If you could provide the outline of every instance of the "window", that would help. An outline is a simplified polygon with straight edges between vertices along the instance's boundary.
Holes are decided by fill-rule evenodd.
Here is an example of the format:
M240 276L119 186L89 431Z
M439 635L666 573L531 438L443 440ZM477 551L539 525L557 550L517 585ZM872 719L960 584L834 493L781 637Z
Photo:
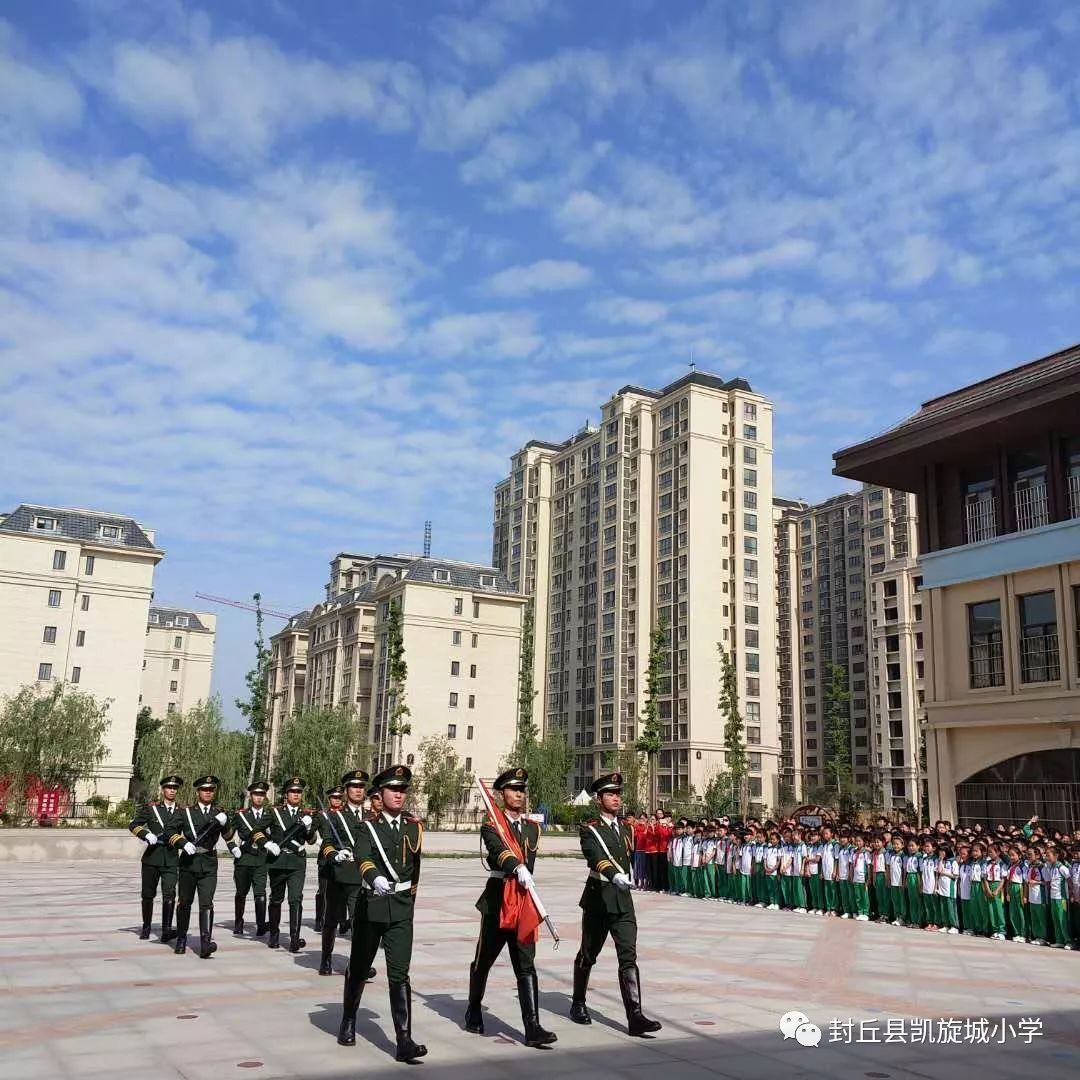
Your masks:
M748 653L745 657L745 667L747 671L754 672L759 672L760 657L758 653Z
M454 599L453 613L456 615L463 615L463 599L459 597Z
M759 648L759 632L757 629L745 628L744 632L745 636L745 645L750 648Z
M173 659L171 665L171 670L176 671L180 669L180 659Z
M1053 591L1025 595L1018 598L1020 621L1020 663L1021 681L1025 683L1049 682L1060 679L1060 665L1055 596Z
M177 628L187 628L189 625L189 618L185 615L175 617L175 621Z
M757 421L757 411L756 404L752 403L744 403L743 415L745 420Z
M475 705L476 695L471 693L468 697L468 709L474 709ZM472 737L470 733L469 738ZM472 730L470 727L470 732Z
M480 602L477 600L473 600L473 619L479 619L480 615Z
M749 770L757 772L761 771L762 765L762 754L759 752L751 752L747 754Z
M81 667L77 666L72 667L71 681L74 685L81 681Z
M48 606L53 607L60 607L61 603L61 590L49 590L48 597Z
M51 680L52 676L52 663L39 663L38 678L39 681L44 681Z
M34 520L34 529L41 531L56 531L56 519L51 517L36 516Z
M447 739L456 739L457 729L456 724L451 723L447 725Z
M174 648L182 648L183 644L183 639L182 635L175 635L174 638Z
M744 553L755 555L758 553L758 542L756 537L744 536Z
M445 569L435 569L433 572L433 581L445 583L450 581L450 572Z
M477 664L470 664L470 678L477 678Z
M474 737L474 725L467 725L467 731L466 736L467 740L472 740Z
M85 574L88 576L93 576L95 564L95 556L91 555L85 556Z
M148 617L148 622L151 624L157 624L159 620L159 615L155 612L151 612Z
M755 487L757 484L757 471L754 469L743 469L743 483L748 486Z
M494 587L495 579L493 575L480 574L479 577L479 583L481 588L490 588Z
M450 692L449 697L449 707L454 708L458 707L458 692Z
M1004 670L1000 600L992 600L968 605L969 653L969 675L971 688L978 689L1004 685Z
M760 678L748 677L746 679L746 696L751 697L756 697L760 696Z
M757 560L751 559L744 559L743 565L744 573L747 577L757 577L758 569Z
M175 679L170 682L170 692L176 692L178 688L178 683Z
M88 611L90 608L90 594L83 594L81 598L81 611Z
M461 646L462 636L460 631L452 631L452 646Z
M85 646L86 634L86 630L78 630L76 636L76 641L75 643L77 647L81 647Z
M465 770L471 773L473 767L472 763L473 761L472 757L466 757L465 762Z
M56 626L44 626L43 643L55 644L57 628Z
M478 647L479 636L476 632L471 635L471 647L474 648Z
M66 553L64 550L58 549L54 551L53 564L53 569L57 571L64 571L66 564Z
M460 662L456 661L452 661L450 665L450 675L453 677L458 677L460 674Z
M743 438L749 440L756 441L757 437L757 430L756 425L752 425L744 424L743 429Z
M121 526L115 525L101 524L99 532L100 537L107 540L121 540L122 532Z
M167 705L167 715L174 715L176 711L176 702L169 702Z

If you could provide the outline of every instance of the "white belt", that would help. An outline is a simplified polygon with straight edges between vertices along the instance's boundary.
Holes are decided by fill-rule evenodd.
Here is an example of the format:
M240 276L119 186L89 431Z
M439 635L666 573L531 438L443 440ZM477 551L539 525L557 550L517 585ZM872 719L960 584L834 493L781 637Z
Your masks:
M395 883L391 883L391 892L398 893L408 891L412 886L411 880L404 880ZM365 882L364 887L367 892L373 893L373 889Z

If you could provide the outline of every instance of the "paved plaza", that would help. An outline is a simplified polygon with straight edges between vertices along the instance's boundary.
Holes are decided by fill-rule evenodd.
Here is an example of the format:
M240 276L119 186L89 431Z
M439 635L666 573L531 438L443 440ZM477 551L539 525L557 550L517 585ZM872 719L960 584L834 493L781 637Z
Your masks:
M612 952L604 952L592 979L592 1027L577 1027L567 1020L583 863L577 860L544 859L537 878L564 939L557 953L545 935L538 949L543 1024L559 1033L559 1043L545 1052L524 1048L511 971L505 957L491 975L485 1038L465 1034L460 1025L478 917L472 907L484 881L477 859L430 859L424 867L413 956L414 1032L431 1053L415 1067L395 1063L382 960L360 1008L356 1048L336 1046L342 979L318 977L317 936L312 929L314 862L309 866L306 952L270 951L260 940L232 938L232 876L223 862L216 915L219 952L207 962L137 938L138 862L6 864L0 874L0 1076L17 1080L45 1077L261 1078L402 1077L410 1067L433 1080L595 1076L682 1080L704 1077L956 1078L962 1069L984 1078L1080 1076L1080 954L648 894L637 896L645 1010L665 1023L656 1039L627 1038ZM804 1047L778 1033L779 1017L798 1008L823 1031L819 1047ZM833 1020L855 1022L847 1041L834 1041ZM1026 1019L1040 1020L1042 1033L1024 1041ZM988 1018L988 1027L946 1023L953 1018ZM338 968L344 970L347 943L338 942ZM947 1037L994 1042L943 1043Z

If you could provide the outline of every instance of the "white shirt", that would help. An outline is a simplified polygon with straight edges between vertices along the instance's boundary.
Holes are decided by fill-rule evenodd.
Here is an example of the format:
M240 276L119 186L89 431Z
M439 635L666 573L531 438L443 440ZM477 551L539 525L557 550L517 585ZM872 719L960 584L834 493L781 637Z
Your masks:
M392 816L383 810L382 816L386 823L399 832L401 827L401 815Z
M867 875L871 852L864 848L862 849L853 849L851 854L852 868L851 880L855 883L866 883Z

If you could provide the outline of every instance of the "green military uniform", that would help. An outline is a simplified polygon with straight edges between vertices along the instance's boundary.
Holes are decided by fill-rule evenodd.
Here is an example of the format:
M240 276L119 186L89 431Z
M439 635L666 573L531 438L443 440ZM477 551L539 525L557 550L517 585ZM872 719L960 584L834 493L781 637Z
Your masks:
M270 887L269 908L269 933L268 946L274 950L280 947L280 925L282 902L288 893L290 938L289 951L295 953L307 944L300 936L303 896L307 860L306 845L315 841L316 832L314 822L309 812L300 806L291 806L286 803L271 808L267 821L267 839L263 845L267 852ZM304 781L298 777L293 777L286 784L285 793L304 790Z
M334 859L336 854L336 848L331 852L326 851L326 844L321 844L317 856L317 889L315 899L315 912L314 929L320 933L324 928L324 919L329 888L333 878ZM317 818L317 829L321 839L323 835L323 824L328 813L341 809L344 797L341 785L336 785L324 793L328 808L321 811Z
M355 917L350 962L346 974L343 1002L343 1018L337 1041L343 1045L355 1045L355 1019L363 988L363 980L381 943L386 959L391 1013L397 1039L397 1060L411 1061L427 1054L426 1047L414 1042L411 1035L411 990L409 972L412 948L414 903L420 876L423 828L420 822L403 814L395 815L385 810L376 820L366 822L357 832L356 857L363 883ZM407 791L412 772L405 766L396 764L376 776L372 785L381 791Z
M535 942L520 942L515 927L503 930L500 924L507 879L516 876L519 888L531 882L540 836L539 825L526 819L522 813L512 815L507 809L499 816L504 819L514 844L507 843L493 821L489 820L481 827L481 844L490 878L475 906L482 916L477 948L470 969L469 1001L465 1019L466 1031L483 1035L482 1001L489 973L504 946L508 949L516 979L527 1045L540 1048L556 1041L558 1036L540 1027L538 1013L538 982L535 970ZM495 790L524 792L527 788L528 772L521 768L505 770L494 782Z
M633 830L613 815L621 808L621 798L613 809L602 813L599 819L583 824L580 830L580 845L590 871L578 906L583 910L581 945L574 962L574 983L570 1018L576 1023L592 1023L585 1003L590 973L609 934L616 947L619 981L631 1035L644 1035L660 1029L660 1023L645 1018L641 1009L640 978L636 960L637 924L631 892L632 880ZM612 773L598 778L589 789L604 810L604 795L621 794L622 774Z
M141 863L141 908L142 922L139 938L145 941L150 935L153 907L159 885L162 898L161 941L166 944L175 937L173 922L179 861L177 852L168 844L169 837L177 831L175 818L180 809L175 802L176 790L183 785L183 779L174 773L162 778L160 785L167 796L171 791L171 799L148 803L139 809L129 826L129 831L146 844Z
M170 846L179 853L179 888L175 953L185 953L192 904L197 891L199 901L200 957L209 959L218 947L212 942L213 904L217 883L218 861L215 849L219 838L229 839L228 816L216 804L198 802L181 810L175 819L177 830L169 839ZM216 791L219 781L213 775L196 779L194 786L199 791Z
M258 808L252 806L234 812L230 827L234 838L230 846L234 859L233 873L236 890L234 900L234 935L242 936L244 932L244 919L247 893L253 891L256 916L256 938L267 932L267 854L261 842L265 840L269 809L264 805ZM249 794L266 794L268 786L263 780L247 786Z

